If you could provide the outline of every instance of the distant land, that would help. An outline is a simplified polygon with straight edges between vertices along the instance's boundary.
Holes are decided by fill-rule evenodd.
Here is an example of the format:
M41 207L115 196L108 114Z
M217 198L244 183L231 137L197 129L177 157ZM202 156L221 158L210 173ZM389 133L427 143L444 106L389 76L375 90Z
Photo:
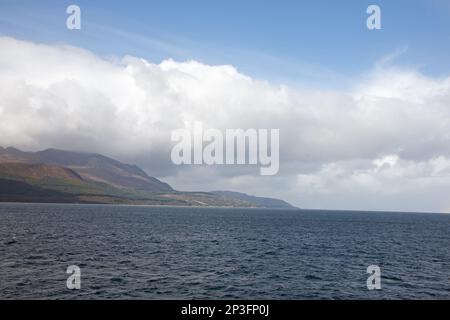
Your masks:
M150 176L143 170L135 165L125 164L111 158L99 154L49 149L37 152L25 152L12 147L4 148L0 146L0 202L72 203L99 204L169 205L174 206L236 207L273 208L296 208L280 199L258 197L231 191L193 192L186 192L174 190L170 185Z

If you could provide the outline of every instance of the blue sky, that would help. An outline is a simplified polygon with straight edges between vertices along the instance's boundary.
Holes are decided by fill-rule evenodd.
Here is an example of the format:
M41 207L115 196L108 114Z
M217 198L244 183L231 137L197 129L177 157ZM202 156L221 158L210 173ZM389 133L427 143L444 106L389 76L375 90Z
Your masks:
M347 1L259 1L255 0L239 1L235 0L219 1L194 0L188 1L46 1L0 0L0 34L45 43L67 43L85 48L105 56L131 54L157 62L167 58L179 60L193 59L209 64L232 64L242 72L255 77L276 81L326 86L342 85L369 70L383 57L399 53L394 64L417 68L422 72L434 76L442 76L450 74L450 2L445 0ZM66 6L76 4L82 8L82 31L70 31L65 28ZM382 30L370 31L366 28L366 9L369 4L378 4L382 11Z

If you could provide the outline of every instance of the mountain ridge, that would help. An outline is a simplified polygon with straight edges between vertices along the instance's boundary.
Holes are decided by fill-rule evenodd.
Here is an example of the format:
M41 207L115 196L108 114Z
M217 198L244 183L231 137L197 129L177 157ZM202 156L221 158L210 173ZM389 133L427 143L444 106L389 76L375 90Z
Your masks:
M127 164L97 153L60 150L52 148L34 152L26 152L13 147L4 148L0 146L0 201L6 202L22 200L24 202L47 202L48 198L54 202L95 203L165 205L236 207L291 208L295 208L283 200L257 197L230 191L202 192L186 192L174 190L169 184L149 175L136 165ZM6 192L6 187L12 180L14 185L13 192Z

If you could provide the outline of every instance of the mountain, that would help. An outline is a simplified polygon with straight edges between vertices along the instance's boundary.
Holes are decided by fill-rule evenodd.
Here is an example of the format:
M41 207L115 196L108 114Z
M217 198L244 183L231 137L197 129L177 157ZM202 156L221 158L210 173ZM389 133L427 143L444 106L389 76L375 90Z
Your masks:
M11 147L6 149L0 148L0 162L12 162L39 163L64 167L74 170L83 179L109 184L118 188L129 188L153 192L169 192L174 190L168 184L164 183L153 177L148 176L145 172L135 165L124 164L120 162L98 154L85 153L50 149L33 153L34 152L24 152Z
M37 152L25 152L12 147L6 148L0 147L0 201L7 202L36 202L126 204L201 206L240 207L294 208L284 201L276 199L255 197L244 194L227 191L207 192L184 192L174 190L170 185L150 176L136 165L126 164L99 154L49 149Z
M212 191L212 193L222 197L238 200L249 202L265 208L278 208L295 209L295 207L285 201L279 199L263 197L258 197L249 195L244 193L228 191Z
M12 180L0 179L0 202L34 202L53 203L71 203L78 202L76 196L52 190L44 189L22 182Z

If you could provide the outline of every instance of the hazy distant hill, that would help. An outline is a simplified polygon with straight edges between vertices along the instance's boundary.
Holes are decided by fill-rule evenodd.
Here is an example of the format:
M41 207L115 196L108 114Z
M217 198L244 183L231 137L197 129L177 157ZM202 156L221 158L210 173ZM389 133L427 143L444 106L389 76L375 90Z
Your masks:
M270 198L261 198L233 192L182 192L172 189L168 184L148 175L141 169L134 165L125 164L113 159L97 154L49 149L37 152L26 152L10 147L5 149L0 146L0 201L35 202L94 203L169 205L245 207L294 208L284 201Z
M259 205L260 207L271 208L296 208L285 201L278 199L262 197L251 196L244 193L228 191L214 191L211 193L228 198L245 201L253 203Z

